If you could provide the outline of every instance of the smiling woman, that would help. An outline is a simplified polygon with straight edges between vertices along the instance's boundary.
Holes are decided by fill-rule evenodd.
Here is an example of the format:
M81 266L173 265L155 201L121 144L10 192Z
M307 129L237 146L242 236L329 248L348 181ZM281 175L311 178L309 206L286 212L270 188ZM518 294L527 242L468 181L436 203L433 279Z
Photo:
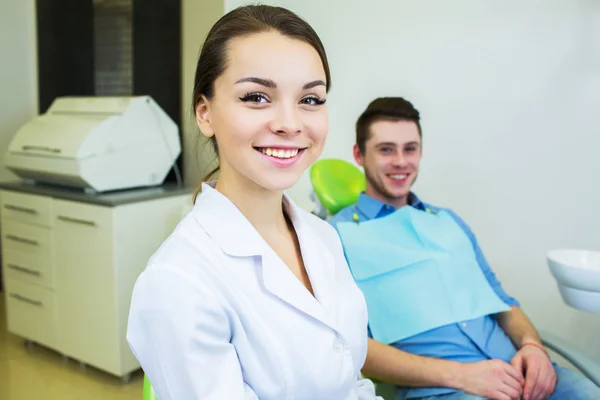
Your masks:
M328 65L324 50L314 32L306 26L304 32L298 24L280 24L274 27L261 26L255 21L257 32L250 36L233 37L226 45L221 41L212 43L228 49L227 56L223 55L223 62L228 66L212 85L212 89L201 89L208 85L202 81L215 74L211 71L205 71L200 67L194 98L194 105L197 122L203 135L211 138L220 160L220 178L216 188L227 190L227 182L234 182L237 188L257 185L266 189L287 189L297 181L303 171L318 158L322 151L327 131L328 120L325 99L329 85ZM231 25L224 23L214 29L232 29ZM270 172L269 167L279 167ZM297 151L292 159L292 151Z
M305 21L284 8L266 6L244 6L224 15L209 32L198 60L193 103L197 123L203 135L211 139L219 158L221 172L217 181L203 182L192 210L150 260L134 289L126 338L161 400L180 399L274 400L287 398L318 399L375 399L373 383L359 378L367 350L367 317L365 300L350 274L338 236L332 226L296 206L283 192L295 184L303 172L321 155L328 131L327 95L331 79L325 51L316 33Z

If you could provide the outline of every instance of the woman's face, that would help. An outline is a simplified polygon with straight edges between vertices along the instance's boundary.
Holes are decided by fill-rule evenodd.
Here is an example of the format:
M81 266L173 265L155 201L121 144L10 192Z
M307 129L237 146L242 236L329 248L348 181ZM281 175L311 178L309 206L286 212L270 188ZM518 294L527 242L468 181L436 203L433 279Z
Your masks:
M266 32L238 38L229 41L225 71L215 81L213 98L208 102L204 97L196 109L197 122L203 134L208 137L215 135L219 149L220 167L219 180L239 184L249 184L273 191L282 191L294 185L302 174L322 153L328 130L328 111L324 103L326 95L326 76L322 62L316 50L310 45L302 41L284 36L276 32Z

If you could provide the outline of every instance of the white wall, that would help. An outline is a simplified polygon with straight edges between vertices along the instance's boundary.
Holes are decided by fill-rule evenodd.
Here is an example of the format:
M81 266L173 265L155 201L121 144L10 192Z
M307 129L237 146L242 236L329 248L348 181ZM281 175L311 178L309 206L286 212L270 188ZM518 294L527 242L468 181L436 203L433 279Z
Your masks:
M214 23L224 14L225 6L224 0L182 0L182 121L182 125L184 156L184 176L187 185L196 186L215 165L215 155L208 143L200 133L196 124L191 109L191 102L194 83L194 78L196 66L201 47L208 32Z
M288 7L306 18L321 36L331 63L333 88L328 98L330 114L330 133L324 156L351 159L351 147L354 141L354 122L369 101L378 96L397 95L409 98L422 113L424 133L424 156L421 175L415 189L424 200L455 209L470 223L495 270L509 292L517 297L538 327L552 331L579 344L600 360L600 316L571 309L564 305L545 263L545 252L551 248L569 246L600 250L600 156L600 2L593 0L544 0L489 2L458 0L450 2L315 0L282 0L266 2ZM307 175L289 192L302 207L311 208L308 196L310 186ZM246 4L244 0L228 0L227 9Z
M1 0L0 5L0 161L0 181L13 180L17 177L4 168L3 158L9 143L17 129L37 113L37 76L35 12L34 0Z

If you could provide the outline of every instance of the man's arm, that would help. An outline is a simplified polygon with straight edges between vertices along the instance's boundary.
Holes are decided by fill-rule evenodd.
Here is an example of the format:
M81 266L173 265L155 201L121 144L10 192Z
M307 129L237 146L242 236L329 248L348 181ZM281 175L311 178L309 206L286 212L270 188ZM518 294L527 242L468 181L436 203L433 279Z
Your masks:
M415 355L385 344L369 338L367 357L362 371L366 376L405 387L444 387L457 388L460 372L461 363Z
M489 360L466 364L445 360L414 355L376 341L369 338L367 359L361 371L367 376L404 387L440 387L451 388L487 398L507 400L517 398L522 394L523 378L512 366L500 360Z
M547 353L541 343L538 333L527 317L519 307L518 301L505 293L500 283L493 272L482 251L474 234L466 223L455 213L451 213L470 239L481 269L493 290L506 304L510 306L511 310L495 315L499 324L518 350L511 362L512 367L520 374L525 376L523 391L524 399L537 398L546 398L553 392L556 382L556 375Z
M545 350L541 342L538 332L523 311L518 307L513 306L510 311L504 312L497 315L497 319L498 323L517 348L518 351L511 361L511 365L516 369L525 375L525 384L523 389L524 399L528 400L531 398L547 398L554 390L557 379L555 371L548 354Z
M517 349L521 348L526 343L533 343L542 346L540 337L537 331L524 312L518 307L512 306L510 311L499 313L496 318L497 322L511 340Z

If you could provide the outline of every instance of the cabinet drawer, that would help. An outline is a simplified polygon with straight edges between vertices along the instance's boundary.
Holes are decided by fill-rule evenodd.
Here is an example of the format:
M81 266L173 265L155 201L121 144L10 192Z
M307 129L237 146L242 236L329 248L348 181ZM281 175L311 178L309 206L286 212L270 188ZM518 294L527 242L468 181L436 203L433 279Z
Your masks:
M14 334L31 340L52 348L56 348L57 342L55 296L53 292L47 289L34 285L9 278L6 278L6 298L8 331Z
M1 226L2 236L2 247L3 251L12 250L18 251L43 260L52 260L53 244L53 232L48 228L6 220L2 220Z
M33 257L37 257L42 260L52 260L52 230L39 226L23 224L19 222L2 220L2 247L3 251L10 250L20 251Z
M5 276L36 284L44 285L49 288L54 288L54 276L53 259L50 257L41 257L28 253L10 248L3 248L2 260Z
M74 231L89 232L92 230L98 234L112 235L112 230L113 208L92 205L69 201L59 200L54 200L53 208L54 214L54 219L53 223L55 227L59 225L63 228L71 227Z
M28 194L19 193L10 191L2 191L0 194L0 199L2 218L27 223L50 227L52 222L52 200L50 197Z

